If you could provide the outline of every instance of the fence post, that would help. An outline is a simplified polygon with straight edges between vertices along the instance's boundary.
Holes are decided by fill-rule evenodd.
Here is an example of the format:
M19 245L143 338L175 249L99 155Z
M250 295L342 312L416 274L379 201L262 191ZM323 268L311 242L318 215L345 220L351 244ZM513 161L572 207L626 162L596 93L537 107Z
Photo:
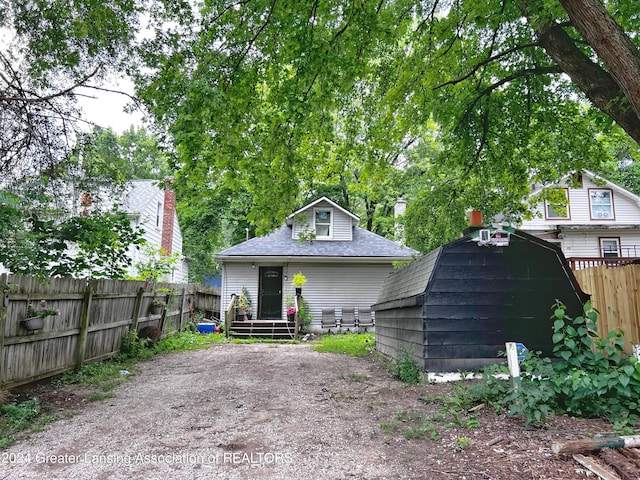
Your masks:
M4 346L5 326L6 326L9 298L8 289L9 291L8 279L8 275L3 273L0 277L0 287L2 290L2 300L0 303L0 389L2 389L5 383L5 377Z
M132 317L132 321L130 327L130 331L137 331L137 326L141 311L143 300L143 296L145 291L144 287L139 287L134 304L133 312Z
M82 366L85 358L89 321L89 312L90 312L93 294L93 289L95 284L93 280L89 280L87 284L83 300L81 316L81 322L78 343L78 348L76 360L76 369L80 369Z
M183 330L183 319L184 315L185 305L187 302L187 292L186 290L187 286L186 283L183 287L182 292L182 300L181 304L179 317L178 322L178 330L181 331ZM190 309L189 312L190 314Z

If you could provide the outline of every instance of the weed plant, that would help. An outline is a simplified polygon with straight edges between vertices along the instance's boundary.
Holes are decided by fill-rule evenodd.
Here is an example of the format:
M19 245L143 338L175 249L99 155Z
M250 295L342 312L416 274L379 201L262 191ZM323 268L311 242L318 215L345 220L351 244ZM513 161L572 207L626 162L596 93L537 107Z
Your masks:
M410 384L419 384L422 378L422 373L420 365L413 356L407 351L402 350L398 352L397 361L392 366L392 375L403 382Z

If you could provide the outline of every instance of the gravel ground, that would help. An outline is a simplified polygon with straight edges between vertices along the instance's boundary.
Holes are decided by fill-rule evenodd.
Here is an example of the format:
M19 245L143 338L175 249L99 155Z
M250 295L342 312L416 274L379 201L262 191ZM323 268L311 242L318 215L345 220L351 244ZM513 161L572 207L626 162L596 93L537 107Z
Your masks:
M380 360L314 352L307 344L223 344L204 350L165 355L140 364L131 379L115 389L115 397L97 402L84 402L85 391L79 387L49 388L49 399L57 399L62 419L48 425L43 432L31 434L1 452L0 479L212 479L492 479L566 479L589 478L576 462L550 453L550 440L581 437L611 427L599 421L578 421L559 416L544 430L526 430L521 420L497 415L487 407L473 414L477 427L469 428L466 416L453 425L442 412L441 405L423 401L430 395L456 395L456 386L448 384L407 386L393 379ZM420 430L428 417L433 428Z

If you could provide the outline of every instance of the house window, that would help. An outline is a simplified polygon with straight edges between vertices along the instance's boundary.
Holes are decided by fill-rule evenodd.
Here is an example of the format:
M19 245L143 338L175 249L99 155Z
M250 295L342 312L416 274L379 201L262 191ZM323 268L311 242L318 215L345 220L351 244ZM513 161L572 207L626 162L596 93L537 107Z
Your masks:
M552 200L545 200L545 211L546 219L570 219L568 189L565 188L563 189L565 200L564 202L555 202Z
M617 258L621 256L620 251L620 238L600 238L600 247L601 257L608 258Z
M325 209L314 209L314 214L315 230L316 238L330 238L332 235L332 214L331 210Z
M158 202L157 204L156 221L156 227L160 228L160 223L162 212L162 203Z
M611 190L605 189L590 189L589 194L591 217L592 219L603 220L614 220L613 199L613 195Z

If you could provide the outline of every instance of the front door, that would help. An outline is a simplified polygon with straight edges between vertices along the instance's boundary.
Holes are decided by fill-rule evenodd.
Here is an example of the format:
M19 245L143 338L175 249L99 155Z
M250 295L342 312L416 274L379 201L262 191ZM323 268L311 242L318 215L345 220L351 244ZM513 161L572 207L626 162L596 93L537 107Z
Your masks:
M260 277L258 307L258 319L281 319L282 311L282 267L260 267Z

